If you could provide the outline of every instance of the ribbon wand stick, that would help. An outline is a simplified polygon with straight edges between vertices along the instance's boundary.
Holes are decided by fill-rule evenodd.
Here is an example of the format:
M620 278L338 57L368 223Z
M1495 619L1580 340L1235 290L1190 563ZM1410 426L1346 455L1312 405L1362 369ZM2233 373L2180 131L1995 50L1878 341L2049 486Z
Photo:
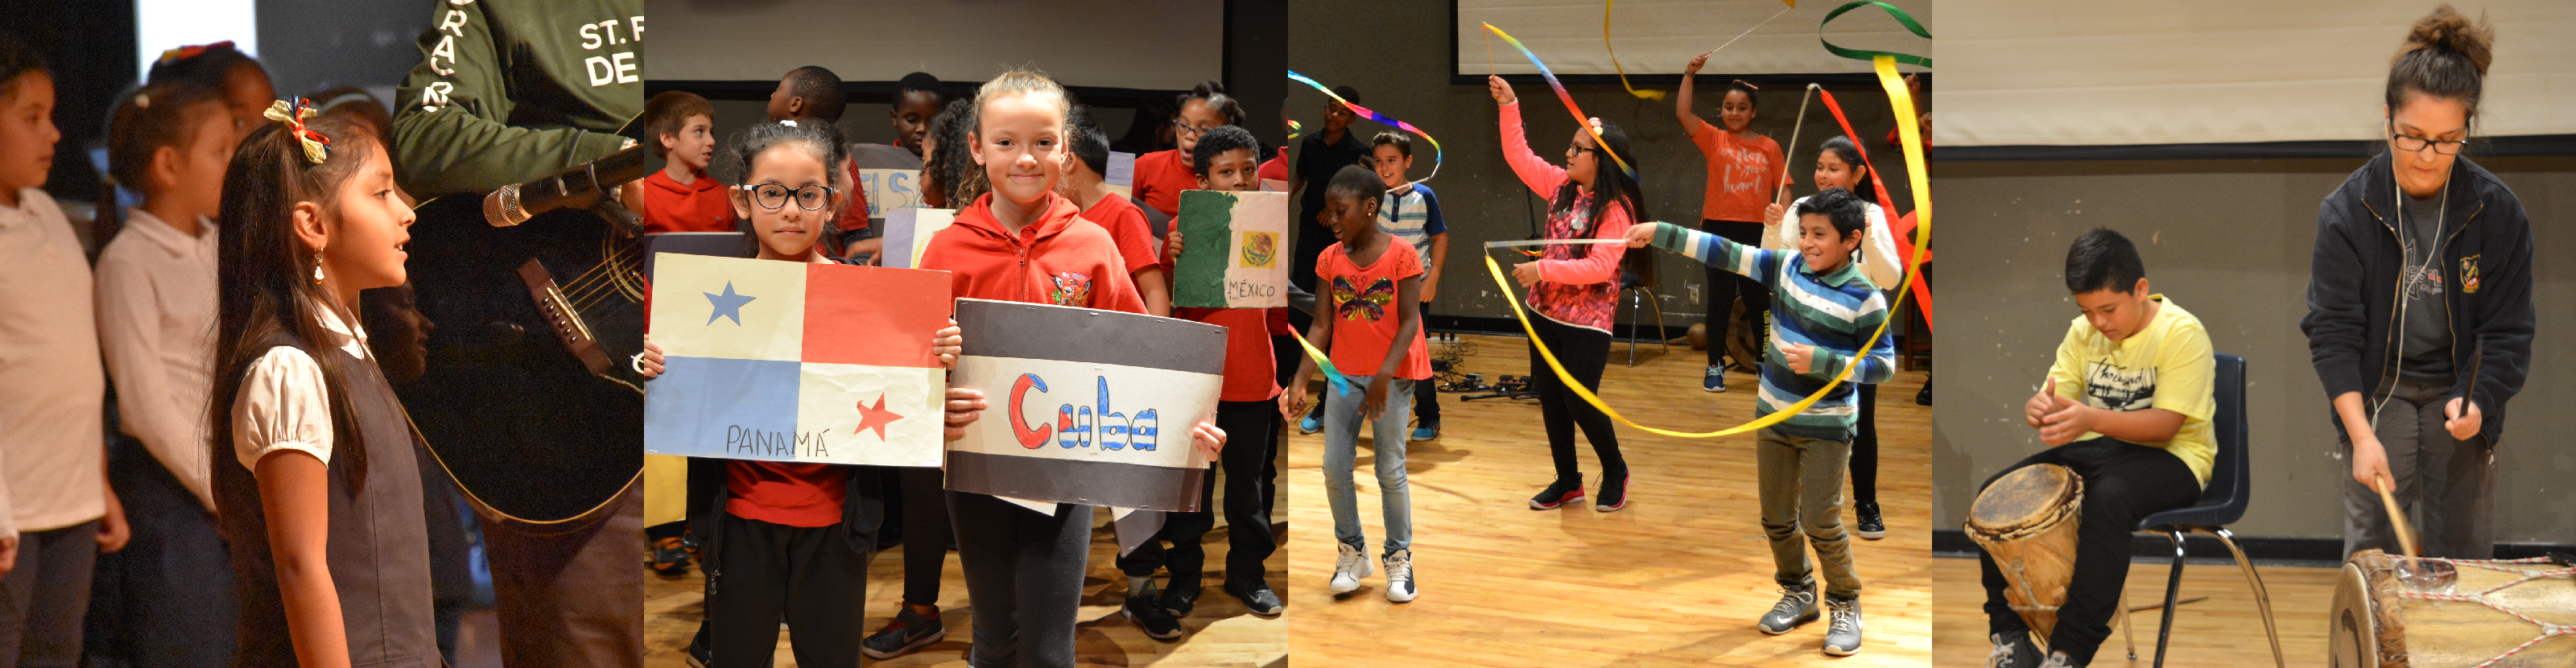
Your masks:
M1799 137L1808 107L1815 91L1820 90L1820 85L1810 82L1802 92L1800 111L1793 125L1793 131L1790 144L1783 152L1783 162L1779 184L1775 192L1774 202L1784 205L1789 185L1788 177Z

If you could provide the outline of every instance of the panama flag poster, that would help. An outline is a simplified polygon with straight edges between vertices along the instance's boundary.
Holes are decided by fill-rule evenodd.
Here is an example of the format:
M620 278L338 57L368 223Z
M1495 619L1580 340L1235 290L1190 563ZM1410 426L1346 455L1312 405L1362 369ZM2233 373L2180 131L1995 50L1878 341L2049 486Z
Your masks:
M1286 291L1292 249L1288 245L1288 197L1286 193L1183 190L1174 227L1184 235L1184 248L1174 263L1174 306L1218 308L1267 308L1287 306Z
M1155 316L1030 303L958 299L955 314L965 342L951 384L983 391L990 406L960 440L947 444L946 488L1028 501L1159 511L1199 511L1199 488L1206 483L1208 460L1193 446L1193 426L1215 415L1225 352L1224 327Z
M651 296L650 337L665 352L666 372L646 385L645 449L647 453L781 462L921 466L940 465L945 377L933 350L933 337L949 321L949 272L672 254L659 254Z

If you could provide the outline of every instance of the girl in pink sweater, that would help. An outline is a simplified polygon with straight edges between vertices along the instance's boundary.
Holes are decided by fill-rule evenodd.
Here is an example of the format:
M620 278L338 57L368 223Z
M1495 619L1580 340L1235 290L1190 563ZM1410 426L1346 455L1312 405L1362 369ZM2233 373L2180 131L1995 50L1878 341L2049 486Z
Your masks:
M1574 452L1574 432L1578 426L1593 446L1604 469L1595 510L1607 512L1624 508L1628 474L1610 418L1572 393L1539 356L1535 343L1543 343L1586 389L1597 389L1610 351L1613 303L1620 287L1620 262L1625 249L1619 245L1549 245L1539 259L1512 267L1513 278L1528 290L1527 302L1541 317L1532 321L1538 337L1531 350L1532 389L1538 393L1556 470L1556 479L1529 502L1533 509L1551 509L1583 498L1583 483ZM1588 119L1610 150L1606 154L1592 131L1576 130L1562 169L1543 160L1529 147L1515 93L1501 78L1491 76L1488 87L1499 107L1502 145L1508 163L1523 182L1549 200L1547 239L1621 239L1632 222L1645 218L1638 181L1610 153L1635 164L1637 158L1621 128L1599 119Z

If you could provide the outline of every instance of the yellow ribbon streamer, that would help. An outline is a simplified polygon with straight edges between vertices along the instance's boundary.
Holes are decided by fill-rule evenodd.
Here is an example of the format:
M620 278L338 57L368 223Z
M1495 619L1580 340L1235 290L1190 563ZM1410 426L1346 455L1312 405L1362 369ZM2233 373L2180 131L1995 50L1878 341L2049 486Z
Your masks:
M1886 308L1890 315L1860 348L1864 355L1886 334L1919 272L1920 258L1927 252L1931 220L1931 207L1920 133L1916 124L1901 121L1917 117L1910 97L1905 91L1892 56L1882 55L1873 58L1874 68L1883 87L1888 91L1896 118L1916 210L1918 230L1914 254L1897 289L1898 298ZM1857 355L1820 390L1783 409L1737 426L1710 432L1687 432L1650 427L1625 418L1575 378L1540 339L1498 262L1489 254L1483 258L1491 274L1540 356L1569 390L1606 415L1623 424L1652 433L1683 438L1713 438L1746 433L1774 425L1804 411L1847 380L1862 358Z

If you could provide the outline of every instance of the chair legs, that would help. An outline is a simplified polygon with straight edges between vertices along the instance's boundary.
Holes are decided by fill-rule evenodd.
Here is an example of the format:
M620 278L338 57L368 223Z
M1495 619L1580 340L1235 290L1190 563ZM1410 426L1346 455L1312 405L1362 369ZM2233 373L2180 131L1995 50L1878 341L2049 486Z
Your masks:
M2128 660L2133 661L2137 659L2136 648L2130 622L2131 615L2125 602L2126 589L2124 586L2118 607L2115 611L2120 623Z
M1650 289L1640 287L1627 289L1631 302L1630 317L1633 321L1637 312L1643 311L1643 303L1651 301L1659 303ZM1657 337L1665 353L1670 353L1670 343L1662 337L1666 332L1660 307L1652 311L1657 329ZM1629 346L1627 366L1634 367L1638 361L1637 352L1638 348L1636 327L1632 324Z
M2272 610L2269 603L2267 587L2262 583L2256 570L2239 547L2233 542L2231 533L2222 527L2198 529L2202 532L2216 536L2231 552L2237 564L2247 580L2260 609L2277 667L2285 668L2286 662L2279 643Z
M2286 668L2286 660L2279 643L2276 624L2269 601L2268 590L2241 548L2233 540L2232 534L2222 527L2192 527L2190 531L2211 535L2219 539L2231 552L2234 560L2247 580L2261 614L2273 651L2276 667ZM2174 543L2175 559L2169 578L2162 617L2163 625L2158 632L2155 666L2162 666L2178 596L2178 589L2185 556L2183 530L2170 530L2165 532ZM2122 603L2118 611L2123 635L2128 648L2128 658L2135 661L2137 654L2124 594Z
M1660 306L1660 300L1652 290L1640 288L1645 301L1658 303L1658 308L1653 310L1654 319L1657 326L1657 336L1663 352L1670 353L1669 331L1665 326Z
M1637 347L1635 327L1631 326L1627 366L1634 367L1637 363ZM1633 320L1635 312L1641 308L1642 292L1631 289L1630 293L1632 305L1631 310L1631 317ZM1614 299L1614 311L1615 309L1615 297Z
M2179 586L2185 562L2185 545L2182 531L2170 530L2165 532L2172 542L2174 549L2174 559L2170 570L2158 634L2154 664L2155 668L2162 668L2174 618Z

